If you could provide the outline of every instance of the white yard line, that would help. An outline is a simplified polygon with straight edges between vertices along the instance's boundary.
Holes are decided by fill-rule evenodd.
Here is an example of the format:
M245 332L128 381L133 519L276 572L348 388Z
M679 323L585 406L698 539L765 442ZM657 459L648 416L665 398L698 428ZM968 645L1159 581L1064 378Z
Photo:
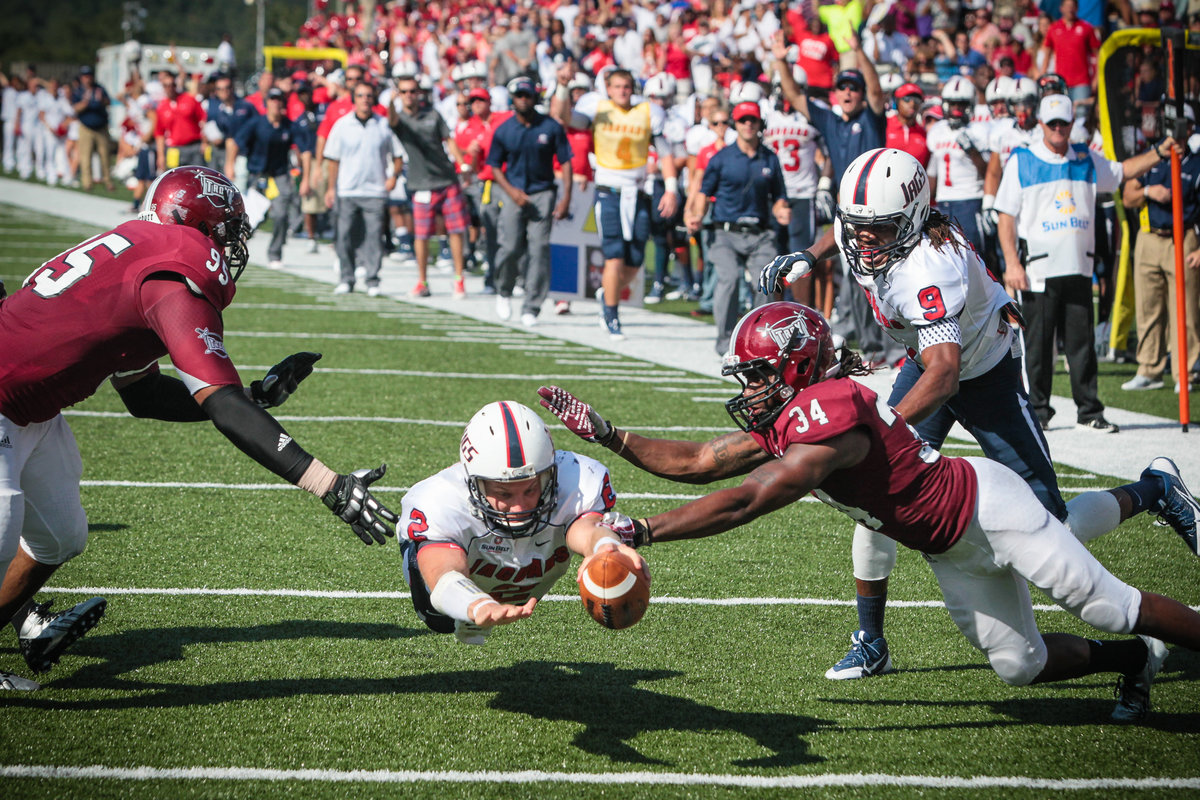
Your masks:
M491 783L517 784L556 783L587 785L707 786L773 789L848 787L909 787L935 789L1029 789L1049 791L1200 789L1200 778L1101 778L1079 779L1041 778L1026 776L961 776L862 774L788 775L774 776L636 771L628 772L556 772L536 770L502 771L453 771L300 769L290 770L243 767L186 767L180 768L32 765L0 765L0 777L22 778L151 781L175 780L192 781L282 781L399 784L436 783L472 784Z

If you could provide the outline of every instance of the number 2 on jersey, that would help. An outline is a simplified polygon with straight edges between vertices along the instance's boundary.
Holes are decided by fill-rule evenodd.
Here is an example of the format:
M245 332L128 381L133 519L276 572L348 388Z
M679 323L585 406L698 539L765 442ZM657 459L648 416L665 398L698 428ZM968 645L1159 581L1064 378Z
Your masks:
M102 237L86 242L79 247L45 263L30 279L34 293L43 298L52 298L65 291L81 279L89 274L94 264L94 258L90 252L103 246L114 258L132 245L129 240L116 233L110 233ZM61 259L69 268L57 275L50 263Z

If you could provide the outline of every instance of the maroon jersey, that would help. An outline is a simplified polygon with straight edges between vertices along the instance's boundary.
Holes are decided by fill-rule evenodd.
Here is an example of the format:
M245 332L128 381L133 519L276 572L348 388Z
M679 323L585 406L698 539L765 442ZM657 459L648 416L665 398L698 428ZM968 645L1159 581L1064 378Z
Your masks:
M45 263L26 280L22 289L0 302L0 413L19 425L48 420L65 408L90 396L113 373L142 370L168 353L193 392L202 385L240 385L240 379L223 348L220 312L232 301L235 289L222 251L196 228L132 220L84 242ZM184 277L188 290L150 308L142 285L149 275L167 272Z
M965 460L944 457L920 440L915 431L872 390L851 379L835 379L818 383L799 392L784 408L769 432L751 434L764 449L779 458L792 444L816 444L853 429L860 429L870 438L870 449L864 460L853 468L835 471L813 492L820 500L844 512L868 528L884 534L906 546L930 554L942 553L957 541L973 517L976 498L976 474Z

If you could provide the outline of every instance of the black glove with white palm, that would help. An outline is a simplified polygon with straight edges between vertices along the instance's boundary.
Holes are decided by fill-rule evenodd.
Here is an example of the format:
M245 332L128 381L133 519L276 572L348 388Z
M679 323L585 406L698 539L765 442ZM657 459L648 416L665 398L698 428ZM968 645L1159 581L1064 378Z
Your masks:
M807 250L795 253L787 254L778 256L761 270L759 278L759 290L764 294L769 296L785 290L787 286L810 273L815 265L815 259Z
M386 473L386 463L373 470L358 470L346 475L338 475L333 487L322 498L325 505L339 518L350 525L355 534L368 546L374 542L385 544L385 537L394 536L394 531L386 523L397 523L398 516L377 501L369 491L369 487Z
M613 426L609 423L590 406L560 387L551 386L538 388L541 405L555 415L572 432L586 441L606 446L611 442L615 432Z
M978 147L974 139L966 129L961 129L957 134L955 142L962 150L968 153L974 151L978 151Z
M299 384L313 372L313 364L322 358L322 353L301 352L289 356L269 370L266 376L261 381L253 381L250 385L250 399L261 408L267 409L280 406L295 392Z
M986 236L991 236L996 233L998 226L998 213L994 210L995 195L985 195L983 199L981 212L979 216L979 223L980 231Z

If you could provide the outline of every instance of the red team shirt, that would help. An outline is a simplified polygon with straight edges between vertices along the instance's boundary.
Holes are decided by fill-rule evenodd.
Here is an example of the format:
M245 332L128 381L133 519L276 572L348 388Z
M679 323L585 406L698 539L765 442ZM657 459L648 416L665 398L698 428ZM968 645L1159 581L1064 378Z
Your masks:
M956 543L974 516L977 482L975 471L963 459L945 458L921 441L914 431L874 391L851 379L831 379L801 390L784 408L768 432L751 434L762 448L779 458L792 444L816 444L857 428L870 438L870 449L864 460L853 468L835 471L813 492L820 500L844 512L867 527L884 534L910 548L936 556Z
M1063 77L1068 87L1086 86L1091 84L1091 61L1098 53L1100 42L1094 28L1082 19L1078 19L1070 27L1061 19L1051 24L1044 43L1053 50L1055 58L1055 72Z
M206 116L203 108L192 94L185 92L179 94L174 100L164 99L158 104L155 132L155 136L164 136L166 145L170 147L179 147L197 143L201 138L201 132Z
M223 257L211 240L193 228L134 220L91 239L43 264L19 291L0 302L0 412L19 426L51 419L63 409L90 396L113 373L140 371L167 354L180 371L208 385L242 385L238 373L224 350L221 311L231 303L235 289ZM195 287L182 304L176 299L157 304L151 302L165 293L142 287L149 275L166 272L183 277ZM154 280L150 286L173 286Z
M512 116L512 112L492 112L487 121L477 116L472 116L458 123L455 130L455 143L480 180L493 180L493 168L485 163L495 130L505 121ZM477 141L482 148L473 158L468 152L470 145Z
M926 128L915 118L913 126L905 125L902 119L897 114L888 117L886 126L885 147L898 149L908 153L918 160L924 167L928 166L931 154L926 139Z

